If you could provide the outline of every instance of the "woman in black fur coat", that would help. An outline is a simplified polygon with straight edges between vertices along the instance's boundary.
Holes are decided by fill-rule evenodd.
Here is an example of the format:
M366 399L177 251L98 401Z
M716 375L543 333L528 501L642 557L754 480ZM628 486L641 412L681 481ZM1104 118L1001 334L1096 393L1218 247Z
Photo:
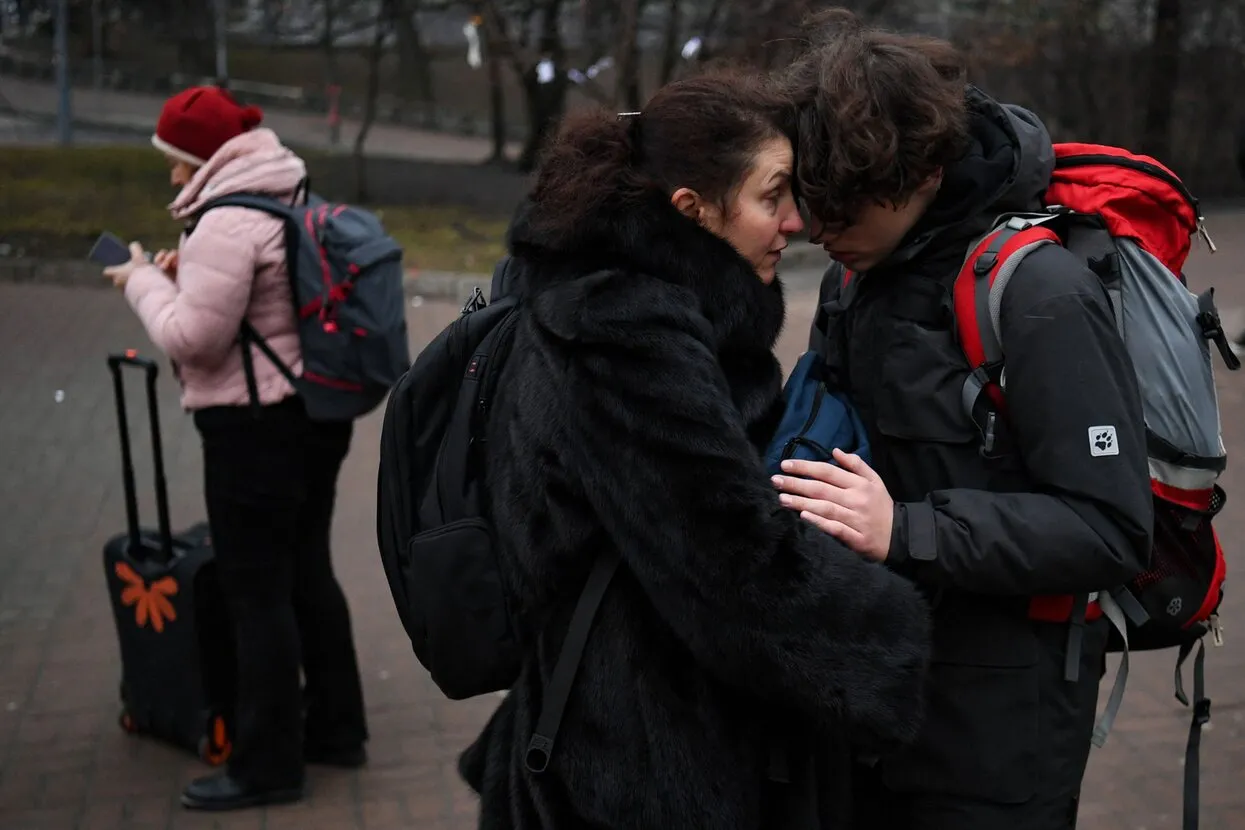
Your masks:
M488 497L513 611L531 654L517 682L459 766L481 798L480 828L503 830L631 829L772 830L845 827L850 764L915 736L928 646L927 608L909 583L861 557L782 507L759 458L780 413L781 371L772 351L783 322L784 302L775 271L787 237L802 228L791 190L792 150L783 130L783 104L754 77L708 76L665 86L638 117L592 112L570 116L546 158L527 206L511 230L510 247L522 272L522 305L514 344L490 415ZM622 558L590 634L549 767L537 775L525 767L525 755L570 616L596 556L613 548Z

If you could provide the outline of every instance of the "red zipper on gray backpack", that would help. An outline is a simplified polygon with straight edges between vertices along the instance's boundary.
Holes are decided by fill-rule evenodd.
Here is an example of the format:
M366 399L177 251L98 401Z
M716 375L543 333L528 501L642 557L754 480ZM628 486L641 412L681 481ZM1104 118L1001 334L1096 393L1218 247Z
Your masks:
M1197 219L1197 232L1203 239L1212 253L1216 252L1217 248L1205 227L1204 220L1199 201L1180 180L1161 167L1135 159L1104 154L1082 154L1057 158L1055 165L1056 169L1063 168L1103 165L1112 165L1135 170L1163 182L1173 189L1189 204Z

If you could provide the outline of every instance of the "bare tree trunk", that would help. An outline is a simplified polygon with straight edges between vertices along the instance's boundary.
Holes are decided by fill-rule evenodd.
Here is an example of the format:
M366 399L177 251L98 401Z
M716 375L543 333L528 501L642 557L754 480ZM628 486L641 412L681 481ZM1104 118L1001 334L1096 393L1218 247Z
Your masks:
M617 77L616 103L626 111L639 111L641 97L639 76L640 58L638 46L638 26L644 0L623 0L617 61L618 72Z
M399 64L399 94L408 99L412 99L430 107L435 103L434 77L431 57L423 41L417 15L423 0L394 0L395 15L393 24L397 40Z
M507 133L505 118L505 94L502 82L502 61L508 58L517 74L522 75L523 63L504 28L503 18L492 0L475 0L474 9L480 35L484 61L488 71L491 128L493 148L487 163L504 164L508 162L505 152Z
M1151 47L1149 90L1144 128L1143 151L1164 163L1170 163L1172 123L1175 96L1177 91L1183 23L1180 0L1158 0Z
M506 153L507 132L505 108L505 95L502 79L502 67L500 55L500 48L494 37L490 36L489 27L483 27L482 43L489 81L489 97L492 144L492 151L487 163L498 164L508 164Z
M340 141L341 105L339 71L334 30L336 19L336 3L340 0L324 0L324 27L321 44L324 55L325 87L330 109L330 144L337 147Z
M1067 123L1076 125L1076 129L1084 136L1101 137L1108 125L1110 109L1095 80L1102 77L1102 59L1100 53L1103 42L1100 22L1104 0L1075 0L1072 9L1072 24L1076 33L1070 46L1078 51L1075 78L1076 94L1072 97L1079 109L1076 118L1070 118Z
M568 80L565 70L565 49L558 29L563 0L546 0L542 10L541 31L538 44L538 62L528 67L522 79L526 96L529 119L529 136L519 160L520 170L527 173L534 169L548 137L552 134L564 111ZM546 83L539 79L539 60L549 60L553 68L553 78Z
M374 123L377 113L380 82L380 66L384 51L384 43L388 30L388 24L393 18L392 0L382 0L376 22L375 33L369 56L368 78L363 119L354 143L353 151L356 185L356 202L366 203L369 198L366 163L364 148L367 137Z
M681 55L681 40L683 17L683 0L668 0L666 27L663 48L662 62L660 71L659 84L664 85L673 80Z
M714 0L703 17L698 28L699 34L702 40L701 48L696 57L697 61L703 63L713 59L715 50L711 45L711 41L724 11L729 14L728 4L727 0Z
M171 29L176 33L176 40L179 71L194 76L209 76L215 74L215 64L212 5L206 2L184 4L174 3L171 10Z
M265 0L263 4L263 38L269 44L277 43L279 34L278 30L281 18L281 6L273 0ZM331 18L331 7L334 0L324 0L326 18Z
M529 126L529 134L519 161L519 167L524 173L533 170L544 144L563 114L569 81L565 67L565 47L560 34L559 23L563 0L539 0L535 0L527 7L517 44L507 35L503 18L495 0L480 0L480 7L490 43L502 47L523 87ZM537 47L533 50L527 50L529 22L536 11L541 13ZM552 66L552 78L542 82L540 75L540 64L547 60Z
M595 63L612 50L613 18L617 0L582 0L584 40L587 51L587 64Z

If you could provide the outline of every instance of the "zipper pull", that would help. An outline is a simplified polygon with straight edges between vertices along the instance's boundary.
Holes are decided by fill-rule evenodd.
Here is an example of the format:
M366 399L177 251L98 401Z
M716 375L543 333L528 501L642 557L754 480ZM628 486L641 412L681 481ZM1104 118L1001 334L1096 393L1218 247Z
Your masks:
M1203 238L1212 254L1217 252L1217 247L1213 241L1206 228L1204 218L1200 216L1198 217L1197 230L1198 234Z
M1211 614L1209 621L1213 645L1217 647L1222 646L1224 642L1222 629L1218 614Z

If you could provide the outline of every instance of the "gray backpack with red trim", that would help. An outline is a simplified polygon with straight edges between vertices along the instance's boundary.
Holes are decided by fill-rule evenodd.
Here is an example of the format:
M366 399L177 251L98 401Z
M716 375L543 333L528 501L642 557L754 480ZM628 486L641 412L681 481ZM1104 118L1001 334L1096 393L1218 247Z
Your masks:
M402 249L372 213L350 205L331 203L309 192L304 181L291 205L271 195L245 193L229 194L210 201L196 214L196 223L206 211L223 205L259 210L284 220L288 269L297 317L303 364L302 376L297 378L246 320L240 333L248 387L253 405L259 405L250 347L252 343L286 377L302 397L309 417L318 421L340 421L356 419L374 410L411 365L405 313Z
M1060 244L1082 257L1104 286L1140 387L1154 507L1151 565L1125 586L1107 586L1091 595L1032 597L1029 618L1050 622L1070 621L1068 655L1078 654L1083 621L1106 615L1113 628L1107 651L1121 653L1118 673L1091 739L1102 747L1122 702L1131 652L1176 648L1175 698L1193 710L1186 748L1183 828L1193 830L1198 826L1200 732L1211 716L1204 678L1205 636L1217 647L1223 644L1219 615L1228 567L1213 521L1225 504L1226 494L1218 482L1227 465L1211 351L1213 345L1230 371L1243 368L1222 327L1212 287L1197 295L1189 289L1183 270L1194 238L1200 237L1214 253L1198 202L1174 172L1153 158L1106 145L1062 143L1054 145L1056 165L1040 212L999 217L993 229L973 244L954 285L956 332L972 369L963 391L964 412L983 432L983 451L991 452L998 416L1006 417L1006 377L1000 318L1003 293L1025 255L1044 244ZM1087 435L1093 455L1117 455L1114 426L1093 426ZM1194 651L1192 703L1185 692L1181 666ZM1076 661L1068 657L1067 679L1076 680Z

